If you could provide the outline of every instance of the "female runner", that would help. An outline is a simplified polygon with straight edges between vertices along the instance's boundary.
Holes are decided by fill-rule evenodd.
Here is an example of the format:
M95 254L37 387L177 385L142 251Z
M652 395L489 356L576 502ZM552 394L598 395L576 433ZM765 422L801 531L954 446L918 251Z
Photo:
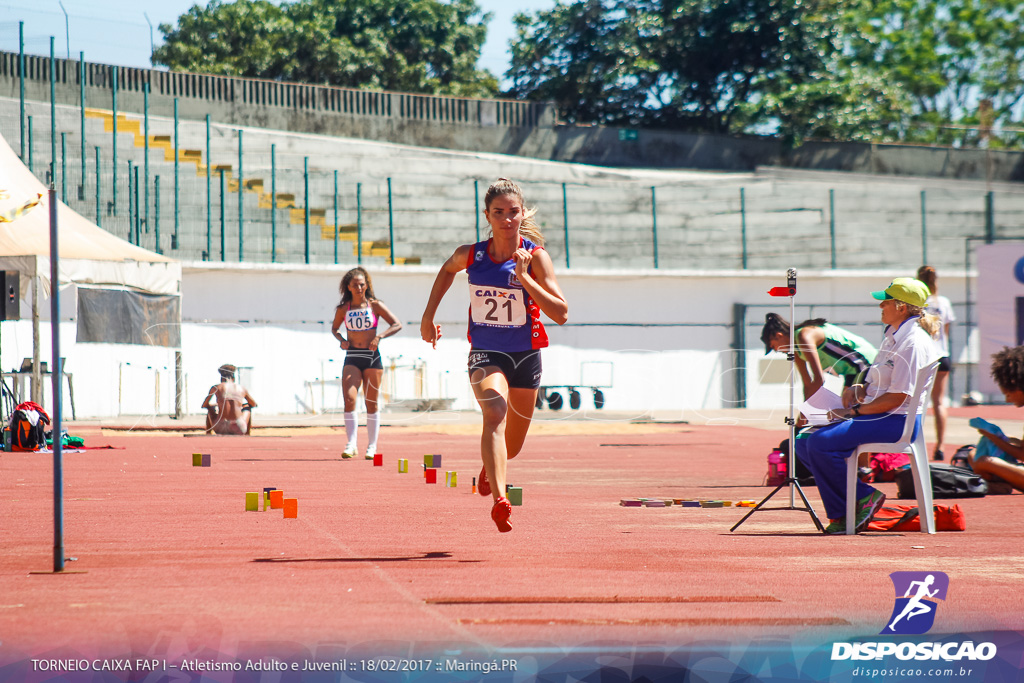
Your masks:
M478 488L482 496L491 495L494 501L490 516L501 532L511 531L511 506L505 495L507 460L519 454L530 426L541 377L540 349L549 345L539 312L561 325L568 319L568 304L557 283L551 259L543 247L543 237L534 218L535 210L527 210L520 187L506 178L500 178L486 190L484 215L491 228L492 237L479 243L459 246L439 271L421 320L421 338L435 346L442 333L433 321L438 306L459 271L468 270L470 305L468 337L471 344L468 363L470 382L482 413L481 457L483 462Z

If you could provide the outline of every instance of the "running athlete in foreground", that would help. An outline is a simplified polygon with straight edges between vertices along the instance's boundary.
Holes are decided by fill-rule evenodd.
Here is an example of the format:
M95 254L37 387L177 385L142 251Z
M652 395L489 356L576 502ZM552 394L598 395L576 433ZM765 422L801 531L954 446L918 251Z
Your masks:
M511 506L505 495L507 459L515 457L522 449L531 421L541 377L540 349L549 344L540 316L541 311L560 326L568 320L568 305L557 283L551 259L543 247L543 237L534 218L535 210L526 210L521 188L509 179L500 178L486 190L484 215L492 230L492 237L479 243L459 246L442 267L435 281L420 323L422 340L435 345L442 333L434 321L435 312L458 272L467 269L470 296L469 339L471 346L468 364L471 385L482 412L480 495L491 495L494 501L490 516L501 532L511 531Z

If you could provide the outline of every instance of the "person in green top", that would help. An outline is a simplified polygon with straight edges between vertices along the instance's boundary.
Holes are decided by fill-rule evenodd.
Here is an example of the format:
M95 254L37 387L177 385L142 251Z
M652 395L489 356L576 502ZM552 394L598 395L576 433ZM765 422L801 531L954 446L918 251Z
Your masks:
M805 400L814 394L824 383L824 373L827 369L844 378L844 386L848 387L860 382L878 352L874 346L861 337L828 322L823 317L804 321L796 326L795 348L796 352L795 364L802 379ZM790 344L791 324L776 313L767 313L760 340L765 344L766 354L772 351L788 351Z

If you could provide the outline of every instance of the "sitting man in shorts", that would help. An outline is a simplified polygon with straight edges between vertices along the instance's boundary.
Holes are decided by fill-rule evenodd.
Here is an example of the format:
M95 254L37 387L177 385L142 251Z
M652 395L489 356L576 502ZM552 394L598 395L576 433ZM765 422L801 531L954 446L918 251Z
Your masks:
M252 431L251 410L257 404L245 388L235 382L236 367L226 363L218 369L221 379L220 383L211 387L207 396L202 405L207 411L206 432L222 435L247 435Z
M972 454L969 458L971 468L983 478L990 482L990 492L1000 492L999 483L1024 492L1024 440L1004 436L979 428L979 433L993 444L998 451L993 454L990 449L987 455ZM991 375L1009 403L1019 407L1024 407L1024 345L1013 348L1005 348L992 356ZM992 491L992 484L997 484L996 491Z

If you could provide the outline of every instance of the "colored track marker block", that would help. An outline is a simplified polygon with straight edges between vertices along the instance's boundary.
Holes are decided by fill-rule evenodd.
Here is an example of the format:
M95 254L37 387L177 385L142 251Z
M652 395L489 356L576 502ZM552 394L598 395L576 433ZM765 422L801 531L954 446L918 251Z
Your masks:
M644 505L647 507L665 507L665 504L663 500L652 500L654 499L645 501Z
M283 491L276 489L270 492L270 505L272 509L281 509L283 506Z
M425 468L430 468L435 467L434 462L434 454L424 454L424 464Z
M263 492L263 510L265 511L270 508L270 492L277 489L273 487L264 487Z
M283 517L286 518L297 518L297 499L294 498L282 499Z
M398 473L408 473L408 459L398 459Z
M724 507L723 502L721 501L701 501L700 506L703 508L720 508Z
M643 503L638 499L621 499L620 502L620 506L631 507L642 507Z
M731 507L733 506L733 502L731 501L722 501L724 507Z
M446 487L457 487L457 472L453 471L446 471Z
M523 492L521 487L516 487L512 486L507 488L506 496L510 504L514 506L522 506Z
M211 467L211 454L202 454L201 467Z
M442 455L438 454L433 454L432 467L440 469L442 466Z
M437 484L437 470L434 468L427 468L425 471L425 482L428 484Z
M682 507L701 507L701 503L699 501L687 500L682 502Z
M373 456L373 466L378 467L383 466L383 455L380 453L375 453Z
M673 499L664 499L664 503L666 507L669 507L673 505Z
M245 507L245 511L259 511L259 492L246 492L245 497L246 502Z
M202 457L203 457L201 453L192 453L192 464L194 467L198 467L202 466Z

